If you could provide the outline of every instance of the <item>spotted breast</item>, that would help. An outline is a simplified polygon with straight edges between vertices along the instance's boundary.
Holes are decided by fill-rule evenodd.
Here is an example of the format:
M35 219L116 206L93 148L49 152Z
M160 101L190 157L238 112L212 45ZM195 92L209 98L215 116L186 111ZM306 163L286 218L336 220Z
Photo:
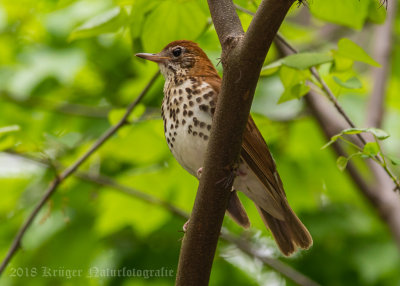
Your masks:
M199 78L183 76L177 80L170 80L166 81L164 89L164 97L162 105L162 116L164 123L164 129L166 140L171 151L178 162L190 173L196 176L197 172L202 166L210 134L212 118L209 114L215 110L215 92L209 84Z

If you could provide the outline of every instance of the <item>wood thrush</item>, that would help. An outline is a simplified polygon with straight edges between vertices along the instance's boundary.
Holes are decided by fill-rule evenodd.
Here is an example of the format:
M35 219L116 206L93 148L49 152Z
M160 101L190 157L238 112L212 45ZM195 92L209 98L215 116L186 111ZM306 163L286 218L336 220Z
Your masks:
M162 114L165 136L170 150L180 165L190 173L199 178L202 168L212 125L212 120L221 84L221 79L212 63L200 47L194 42L184 40L171 42L159 54L138 53L136 56L158 63L160 69L165 79L164 92L164 97L162 105ZM250 225L246 212L235 191L240 190L254 202L265 224L271 231L282 253L286 255L292 254L299 247L307 250L312 244L312 238L308 231L289 206L280 177L276 169L275 163L264 140L250 115L243 138L240 160L227 210L228 214L240 225L246 228Z

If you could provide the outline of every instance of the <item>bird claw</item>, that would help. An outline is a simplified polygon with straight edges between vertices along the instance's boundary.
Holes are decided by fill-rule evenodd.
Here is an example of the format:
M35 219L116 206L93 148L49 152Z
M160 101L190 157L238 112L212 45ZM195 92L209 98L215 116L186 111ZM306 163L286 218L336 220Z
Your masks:
M237 175L237 168L235 167L231 170L230 170L229 174L225 177L218 181L217 184L222 184L222 186L226 189L230 188L232 186L235 179Z
M228 176L223 178L216 183L218 184L222 184L225 189L231 188L229 187L232 185L233 185L234 180L236 176L233 172L228 175Z
M237 176L244 177L248 174L243 170L242 170L237 166L235 166L227 177L223 178L217 182L217 184L221 184L226 188L233 184L234 180ZM203 171L203 167L201 167L197 170L196 174L198 179L200 180Z
M197 171L197 178L200 180L203 169L201 166Z
M217 184L221 184L227 189L232 185L236 177L246 177L247 175L247 174L246 170L240 168L238 164L234 165L236 166L233 166L228 175L228 176L223 178L217 182Z
M190 219L188 219L184 224L182 228L184 233L186 233L186 232L188 228L188 226Z

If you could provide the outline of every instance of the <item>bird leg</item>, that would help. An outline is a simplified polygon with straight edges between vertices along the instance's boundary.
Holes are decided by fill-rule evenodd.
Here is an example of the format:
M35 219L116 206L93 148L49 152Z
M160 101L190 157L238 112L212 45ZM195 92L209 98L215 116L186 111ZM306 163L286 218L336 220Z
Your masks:
M245 168L240 168L240 166L239 164L235 164L232 168L226 167L230 169L230 172L228 176L218 181L217 184L218 184L222 183L226 189L230 184L232 182L233 184L234 179L238 176L243 177L247 176L247 173ZM196 175L197 177L200 181L203 170L203 167L201 167L197 170Z
M183 228L183 231L185 234L188 228L188 226L190 219L188 219L184 224L182 228Z
M197 178L200 180L203 169L203 167L200 167L197 171Z

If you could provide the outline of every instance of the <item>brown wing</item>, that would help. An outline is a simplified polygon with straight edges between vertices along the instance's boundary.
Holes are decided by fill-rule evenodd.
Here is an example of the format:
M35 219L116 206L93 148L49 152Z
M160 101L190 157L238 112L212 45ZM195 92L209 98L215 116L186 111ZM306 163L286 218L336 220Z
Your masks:
M251 116L250 115L243 136L241 156L255 174L270 193L272 197L276 199L278 203L285 197L282 183L278 173L277 173L275 164L267 145ZM211 78L207 78L207 81L216 92L215 96L215 100L217 100L217 96L220 92L221 80L220 76L216 76Z
M274 161L266 143L250 115L243 136L241 155L241 159L246 163L265 187L265 196L275 201L274 205L278 208L274 210L277 211L283 215L283 219L273 216L273 211L266 209L261 208L257 201L254 202L265 224L271 231L281 251L286 255L290 255L299 247L307 250L313 243L311 235L290 207L287 201L282 182L276 168ZM217 76L207 79L207 81L216 92L213 99L216 103L220 88L221 79ZM236 216L236 220L240 221L241 216ZM231 215L235 215L236 212L230 211ZM239 210L243 209L239 200L240 207ZM247 220L245 225L247 226Z
M282 182L276 168L275 163L265 141L253 120L250 115L243 136L241 156L258 178L266 187L272 196L274 198L279 202L286 197L283 188Z

